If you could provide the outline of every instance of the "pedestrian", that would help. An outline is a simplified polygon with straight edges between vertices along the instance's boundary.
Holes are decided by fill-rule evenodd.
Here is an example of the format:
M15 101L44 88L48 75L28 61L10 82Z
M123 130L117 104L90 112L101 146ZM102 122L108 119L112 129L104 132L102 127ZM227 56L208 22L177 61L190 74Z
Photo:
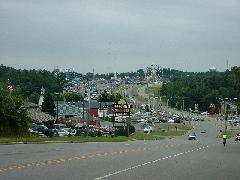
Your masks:
M226 145L227 135L225 134L223 134L223 142L224 148Z

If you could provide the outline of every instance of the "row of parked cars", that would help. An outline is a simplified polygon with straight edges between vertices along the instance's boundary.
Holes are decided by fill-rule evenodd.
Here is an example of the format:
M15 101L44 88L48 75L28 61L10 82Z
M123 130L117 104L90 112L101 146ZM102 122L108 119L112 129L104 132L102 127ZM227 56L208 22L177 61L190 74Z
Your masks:
M66 125L62 124L54 124L52 129L50 129L43 125L33 124L32 125L28 131L32 134L45 137L48 136L48 137L51 136L75 136L86 135L87 133L91 136L98 136L110 134L114 134L115 130L114 128L106 126L107 127L98 127L90 125L89 128L85 125L74 129L66 127Z
M29 128L29 132L32 134L40 136L51 136L55 135L62 136L71 136L76 135L76 131L75 129L67 128L66 126L62 125L63 126L57 125L53 125L53 128L51 129L47 128L45 125L31 124L33 125Z

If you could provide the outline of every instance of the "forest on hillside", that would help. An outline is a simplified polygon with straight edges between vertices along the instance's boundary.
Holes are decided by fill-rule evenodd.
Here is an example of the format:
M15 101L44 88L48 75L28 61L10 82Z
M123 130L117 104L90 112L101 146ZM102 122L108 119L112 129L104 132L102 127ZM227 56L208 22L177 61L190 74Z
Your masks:
M208 111L211 103L215 103L216 111L221 102L227 100L232 102L238 104L238 110L239 112L240 90L240 67L233 67L230 71L228 70L224 72L216 72L194 73L185 73L179 76L174 76L171 78L169 83L163 85L162 89L160 91L160 95L167 101L168 99L169 106L177 108L182 109L184 105L184 109L189 110L189 108L194 109L195 104L199 105L198 106L198 110L203 111Z

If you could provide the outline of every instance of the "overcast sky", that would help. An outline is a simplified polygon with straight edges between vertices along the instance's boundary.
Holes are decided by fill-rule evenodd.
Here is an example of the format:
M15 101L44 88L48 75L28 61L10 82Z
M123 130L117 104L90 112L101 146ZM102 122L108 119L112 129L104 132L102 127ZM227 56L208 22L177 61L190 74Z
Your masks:
M0 0L0 64L25 69L42 69L53 70L55 66L61 69L72 68L78 72L86 73L95 69L96 73L135 71L140 68L144 68L155 63L161 67L167 67L185 71L207 71L212 65L220 71L226 70L226 60L229 59L229 66L240 65L240 0L234 0L88 0Z

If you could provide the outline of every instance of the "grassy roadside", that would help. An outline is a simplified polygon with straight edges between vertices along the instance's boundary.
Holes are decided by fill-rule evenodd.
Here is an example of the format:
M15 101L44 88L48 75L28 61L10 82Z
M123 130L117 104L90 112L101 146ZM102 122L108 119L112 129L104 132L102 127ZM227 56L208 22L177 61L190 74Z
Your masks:
M192 129L192 126L188 125L180 124L158 124L160 125L156 125L153 132L148 134L141 131L138 131L131 135L130 138L130 139L145 140L158 140L163 139L166 137L172 137L181 136L185 134L190 130ZM177 126L177 130L176 128Z
M99 137L81 136L72 136L70 137L55 137L51 138L43 137L32 137L14 138L0 138L0 143L21 143L19 142L28 143L42 143L61 142L70 142L74 143L93 142L120 142L127 141L128 139L127 137L121 136L116 137L106 136L108 137L103 136Z
M231 138L236 136L236 135L240 133L240 131L238 130L229 130L227 131L225 132L227 133L222 132L218 134L217 138L222 138L223 134L226 134L227 136L227 138Z
M126 87L126 85L122 84L118 86L114 88L113 88L112 92L114 93L112 94L117 94L118 93L122 95L123 97L123 91Z
M145 89L145 93L150 95L151 96L158 96L159 95L159 91L161 87L160 85L155 85L157 86L152 86L148 87Z
M138 91L136 87L135 87L131 89L130 92L133 97L134 95L134 98L138 100L140 102L145 102L146 101L144 97L140 96L138 93Z
M137 131L128 137L122 136L113 137L109 136L94 137L86 136L81 136L59 137L54 137L50 138L46 137L34 137L36 136L22 137L17 138L11 137L7 138L3 137L0 137L0 144L22 143L28 144L35 143L57 143L55 142L64 143L74 143L95 142L122 142L130 140L160 140L165 138L166 137L172 137L181 136L188 132L188 131L192 129L192 126L181 124L158 124L160 125L156 125L153 132L148 134L141 131Z

